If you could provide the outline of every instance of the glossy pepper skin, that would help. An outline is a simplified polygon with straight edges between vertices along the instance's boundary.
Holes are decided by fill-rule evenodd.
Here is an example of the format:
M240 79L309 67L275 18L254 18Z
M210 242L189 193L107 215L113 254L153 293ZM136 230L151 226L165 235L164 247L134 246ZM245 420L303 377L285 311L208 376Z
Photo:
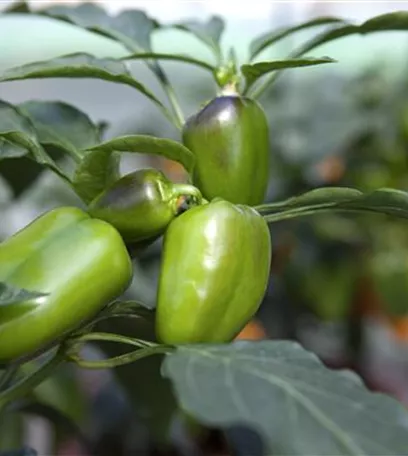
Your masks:
M103 221L91 219L88 214L77 208L66 207L56 209L44 214L20 231L0 244L0 281L32 291L48 294L26 301L0 306L0 364L28 357L52 344L62 336L84 323L127 288L132 276L132 265L125 246L121 237L115 228Z
M219 198L210 203L191 209L172 222L165 234L162 263L158 289L156 319L156 335L164 343L174 344L183 343L227 342L237 335L257 310L263 298L268 282L271 258L271 244L269 230L265 221L254 209L247 206L235 205Z
M217 196L236 204L255 205L260 204L264 199L267 187L269 175L269 137L267 119L261 106L253 99L232 95L234 96L221 96L214 99L196 114L187 120L182 133L183 142L196 156L196 163L193 174L193 182L201 191L206 199L211 200Z
M154 169L142 169L129 174L116 181L90 203L88 210L91 216L105 221L114 226L122 236L126 243L136 243L156 238L162 234L170 222L177 216L191 207L201 203L202 199L200 191L192 185L173 183L165 177L163 173Z

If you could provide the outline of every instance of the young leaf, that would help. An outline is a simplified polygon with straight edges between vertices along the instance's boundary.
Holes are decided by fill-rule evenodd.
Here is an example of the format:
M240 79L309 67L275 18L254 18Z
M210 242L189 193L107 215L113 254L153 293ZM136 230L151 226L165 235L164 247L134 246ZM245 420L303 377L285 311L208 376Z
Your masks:
M154 95L149 89L133 78L123 62L113 59L100 59L86 53L76 53L45 61L32 63L10 69L0 75L0 82L30 79L37 78L93 78L127 85L137 90L142 93L157 105L168 118L172 118L167 109Z
M150 18L142 10L125 10L116 16L111 16L101 7L91 3L85 3L74 7L59 5L54 6L41 10L41 14L71 23L85 29L113 39L122 43L127 48L133 52L147 51L151 50L151 32L160 26L156 21Z
M0 306L15 304L23 301L27 301L38 298L46 296L48 294L36 291L31 291L23 289L18 288L10 284L0 282Z
M408 30L408 11L398 11L374 17L364 22L360 25L340 25L339 27L335 27L323 32L305 43L295 54L296 56L300 56L321 45L339 38L355 34L366 34L383 31L400 31Z
M385 455L408 454L407 410L394 399L381 394L369 392L358 377L349 371L332 371L326 368L314 354L306 351L297 343L286 341L265 341L261 342L243 342L226 345L201 345L181 346L174 352L167 355L162 367L163 375L171 379L178 399L183 409L206 425L224 427L239 424L247 425L259 433L263 438L269 454L290 455Z
M289 68L296 68L337 62L329 57L315 58L304 58L281 60L274 61L260 62L252 64L245 64L241 66L241 70L246 80L246 87L245 92L261 77L273 71L281 70Z
M186 170L191 174L194 163L194 157L190 150L178 142L168 139L157 138L152 136L142 135L130 135L117 138L97 145L87 150L83 160L78 166L74 178L74 186L78 194L85 202L89 202L94 198L111 182L118 178L118 167L113 166L109 161L112 153L117 152L130 152L159 155L178 162L183 165Z
M220 42L225 26L224 22L219 16L213 16L207 21L201 22L193 20L176 23L172 25L173 27L190 33L210 48L214 53L218 60L221 60L221 53Z
M43 145L53 145L76 156L80 154L80 151L96 144L100 141L98 128L90 119L86 114L73 106L62 102L42 101L29 101L19 105L19 107L24 114L29 117L36 131L39 142Z
M319 17L312 20L295 26L287 27L283 27L268 33L262 35L253 40L250 45L250 60L252 60L266 48L287 37L295 33L296 32L323 25L345 23L344 19L333 17Z
M297 197L290 198L286 201L258 206L258 211L263 214L268 222L272 222L295 217L330 211L351 211L374 212L404 218L408 218L408 193L400 190L391 189L385 188L366 194L354 189L343 187L331 187L315 189Z

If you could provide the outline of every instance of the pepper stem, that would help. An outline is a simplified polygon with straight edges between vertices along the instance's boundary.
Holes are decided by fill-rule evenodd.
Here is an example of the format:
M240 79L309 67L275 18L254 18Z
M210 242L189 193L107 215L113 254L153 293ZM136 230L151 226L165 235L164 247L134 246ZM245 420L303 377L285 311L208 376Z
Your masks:
M174 184L172 190L171 197L173 213L180 214L193 207L201 205L203 202L203 198L200 190L193 186L188 184Z

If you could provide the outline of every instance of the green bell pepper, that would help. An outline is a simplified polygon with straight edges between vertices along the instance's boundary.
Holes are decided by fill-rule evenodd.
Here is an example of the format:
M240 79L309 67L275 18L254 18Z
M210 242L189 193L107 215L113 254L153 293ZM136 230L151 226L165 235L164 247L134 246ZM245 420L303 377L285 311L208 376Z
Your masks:
M165 177L163 173L154 169L142 169L129 174L116 181L91 202L88 209L90 214L94 217L105 221L114 226L122 236L126 243L137 243L155 238L162 235L168 225L175 217L193 206L201 204L202 198L200 191L192 185L173 183Z
M199 188L206 199L211 200L217 196L237 204L256 205L261 203L265 197L269 176L269 136L267 120L262 107L253 99L232 95L234 96L221 96L214 99L195 115L188 119L183 129L182 136L184 145L192 151L196 158L196 162L193 174L193 184Z
M20 231L0 244L0 281L26 290L47 293L43 296L9 305L0 305L0 362L4 363L29 357L49 346L85 322L126 289L132 277L132 264L122 239L116 229L104 221L91 219L88 214L77 208L67 207L55 209L44 214Z
M166 232L164 238L163 255L158 289L156 319L156 335L162 342L172 344L183 343L226 342L232 340L256 312L262 301L268 283L271 259L271 242L268 226L264 219L251 207L233 204L218 198L209 203L190 209L172 222Z

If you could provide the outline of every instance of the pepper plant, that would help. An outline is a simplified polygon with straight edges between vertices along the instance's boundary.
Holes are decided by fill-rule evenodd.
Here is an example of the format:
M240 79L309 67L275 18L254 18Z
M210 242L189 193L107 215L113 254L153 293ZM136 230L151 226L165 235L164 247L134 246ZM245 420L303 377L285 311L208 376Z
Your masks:
M355 188L337 187L318 188L282 201L265 202L269 165L275 157L269 146L268 120L258 99L266 90L273 90L277 79L288 69L336 63L331 57L309 54L323 44L350 35L408 29L408 12L397 12L376 17L358 25L336 17L323 17L292 27L275 30L254 39L250 45L248 62L239 65L232 49L225 53L220 44L224 26L222 18L162 24L136 9L110 17L101 6L86 3L75 7L55 6L34 13L69 23L121 43L130 53L122 58L100 58L81 52L12 68L0 75L0 82L44 78L90 78L125 85L149 99L180 134L179 141L145 135L129 135L103 140L101 130L76 107L60 103L30 101L17 106L0 100L0 159L27 157L58 176L82 201L84 208L62 207L46 213L0 245L0 359L4 373L0 381L0 408L2 416L66 362L88 369L114 368L160 355L160 375L170 380L180 409L194 422L224 430L238 423L254 429L261 436L267 454L408 454L407 413L404 407L389 396L371 393L354 373L328 370L314 355L292 341L232 342L237 334L255 314L266 290L272 253L268 223L331 212L373 213L408 219L408 192L384 187L365 194ZM160 63L167 60L200 67L216 82L217 92L186 121L178 97ZM121 298L132 277L131 259L164 235L164 247L157 299L157 313L141 303ZM189 55L156 53L151 46L151 35L162 28L178 28L202 41L214 55L212 63ZM120 157L123 152L154 154L182 164L189 176L188 183L174 184L153 168L120 176ZM305 29L319 31L282 61L257 61L259 53L288 36ZM119 319L149 322L156 328L156 338L145 338L135 324L132 335L99 331L101 321ZM141 83L128 69L128 61L143 60L164 90L164 100ZM101 360L85 359L83 346L91 342L127 345L130 350ZM79 137L68 119L72 119L94 133ZM7 12L32 13L27 4L21 2ZM65 158L57 161L49 151L55 147ZM33 370L25 367L38 358L42 363Z

